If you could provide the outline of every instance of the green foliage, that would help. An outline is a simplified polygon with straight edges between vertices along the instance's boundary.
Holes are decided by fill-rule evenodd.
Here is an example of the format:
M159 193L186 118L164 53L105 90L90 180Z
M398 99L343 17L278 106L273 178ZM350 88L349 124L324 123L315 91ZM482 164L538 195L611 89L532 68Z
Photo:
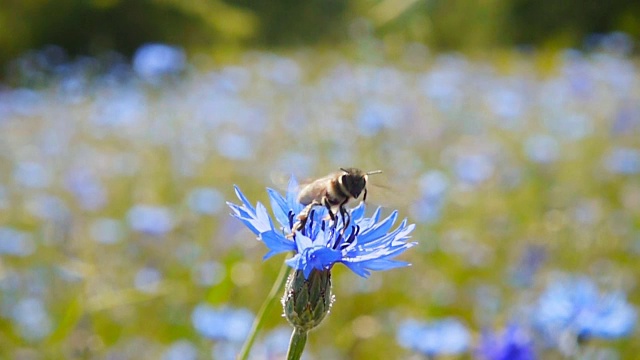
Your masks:
M357 37L357 25L361 20L369 23L380 37L402 42L417 41L439 49L475 49L523 43L573 45L580 44L585 35L595 32L625 31L631 34L640 34L640 6L636 1L618 0L609 2L506 0L453 0L312 0L308 1L286 0L275 1L229 0L94 0L22 1L0 0L0 65L30 49L40 48L48 44L59 45L74 54L96 54L110 49L129 55L144 42L162 42L181 45L190 49L223 50L255 46L259 47L309 45L321 43L331 45Z

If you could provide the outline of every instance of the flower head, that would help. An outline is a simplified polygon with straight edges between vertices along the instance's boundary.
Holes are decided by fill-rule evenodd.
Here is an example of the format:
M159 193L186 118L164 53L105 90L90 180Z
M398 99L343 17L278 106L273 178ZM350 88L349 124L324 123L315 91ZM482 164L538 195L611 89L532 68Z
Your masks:
M552 283L540 297L534 309L534 323L539 330L552 341L563 333L572 333L578 340L583 340L593 337L611 339L627 336L634 330L637 314L635 308L627 302L622 292L601 293L592 281L584 277L565 279Z
M471 340L471 336L466 326L456 319L452 318L448 318L430 323L425 323L414 320L408 320L401 324L397 333L397 339L399 344L404 347L432 357L439 355L450 355L459 354L467 351Z
M343 263L358 275L367 277L371 270L383 270L410 265L404 262L391 259L417 243L407 242L415 226L407 223L405 218L395 230L391 230L398 216L397 210L381 221L381 208L377 209L371 217L365 217L365 207L363 203L349 211L350 222L346 230L339 216L335 223L327 219L327 210L319 206L311 210L308 221L303 229L295 232L291 238L286 236L292 232L297 215L303 210L303 206L296 201L298 183L292 178L289 184L289 188L285 197L271 189L267 189L275 218L280 226L276 228L264 205L259 202L254 207L236 186L236 194L241 201L241 205L229 203L235 217L241 220L270 249L264 259L283 252L292 251L295 255L287 261L288 265L297 270L302 270L306 279L314 269L321 271L329 269L336 263Z
M252 313L245 309L236 309L227 307L215 308L207 304L198 304L191 314L192 324L199 333L208 338L222 341L243 342L250 330L254 317Z
M482 333L479 346L477 350L477 354L480 359L493 360L536 360L536 355L532 339L522 328L515 324L511 324L505 329L501 333L486 331Z

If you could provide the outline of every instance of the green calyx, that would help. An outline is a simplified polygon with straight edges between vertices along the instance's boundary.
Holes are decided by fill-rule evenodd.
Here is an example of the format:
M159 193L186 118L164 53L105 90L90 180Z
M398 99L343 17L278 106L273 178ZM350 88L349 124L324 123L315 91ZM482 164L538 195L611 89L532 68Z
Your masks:
M330 270L324 270L320 271L314 269L306 280L302 270L297 270L289 276L282 301L285 316L289 322L295 328L301 331L306 332L316 327L325 318L329 311L333 300L333 296L331 292L331 277Z

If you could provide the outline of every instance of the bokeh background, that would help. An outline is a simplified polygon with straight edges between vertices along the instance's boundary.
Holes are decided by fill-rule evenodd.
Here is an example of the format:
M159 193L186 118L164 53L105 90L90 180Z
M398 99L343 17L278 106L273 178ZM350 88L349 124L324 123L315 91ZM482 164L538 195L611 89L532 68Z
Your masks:
M369 208L384 206L386 214L396 209L417 226L412 238L420 244L401 256L414 265L361 279L341 266L333 270L336 301L326 322L310 335L307 352L310 359L404 359L418 356L398 329L403 322L456 318L469 332L463 350L446 358L476 358L484 330L500 330L512 322L521 326L540 359L575 357L578 350L594 359L633 359L640 350L635 310L640 303L640 87L639 47L640 5L636 0L607 2L506 0L466 1L412 0L236 1L0 0L0 335L0 359L232 359L273 282L284 257L261 261L267 249L230 216L225 201L237 202L232 189L236 183L252 201L268 202L265 187L281 189L291 174L301 180L321 176L346 165L385 172L371 177ZM290 334L279 309L270 314L252 359L281 359ZM577 290L566 284L587 284Z

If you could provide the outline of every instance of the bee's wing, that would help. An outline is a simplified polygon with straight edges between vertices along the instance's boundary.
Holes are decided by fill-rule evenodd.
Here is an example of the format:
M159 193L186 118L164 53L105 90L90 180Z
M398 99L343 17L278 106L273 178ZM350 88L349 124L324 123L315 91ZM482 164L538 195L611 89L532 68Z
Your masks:
M325 194L327 186L331 186L330 182L337 174L331 174L321 178L308 178L298 182L297 187L293 189L290 186L291 175L287 175L281 172L272 171L270 174L270 179L278 189L289 192L289 191L293 191L298 194L297 202L303 205L307 205L314 200L320 201Z
M274 184L275 188L287 192L289 189L289 185L292 175L281 171L271 171L269 175L271 182ZM302 185L298 184L296 191L297 193Z

